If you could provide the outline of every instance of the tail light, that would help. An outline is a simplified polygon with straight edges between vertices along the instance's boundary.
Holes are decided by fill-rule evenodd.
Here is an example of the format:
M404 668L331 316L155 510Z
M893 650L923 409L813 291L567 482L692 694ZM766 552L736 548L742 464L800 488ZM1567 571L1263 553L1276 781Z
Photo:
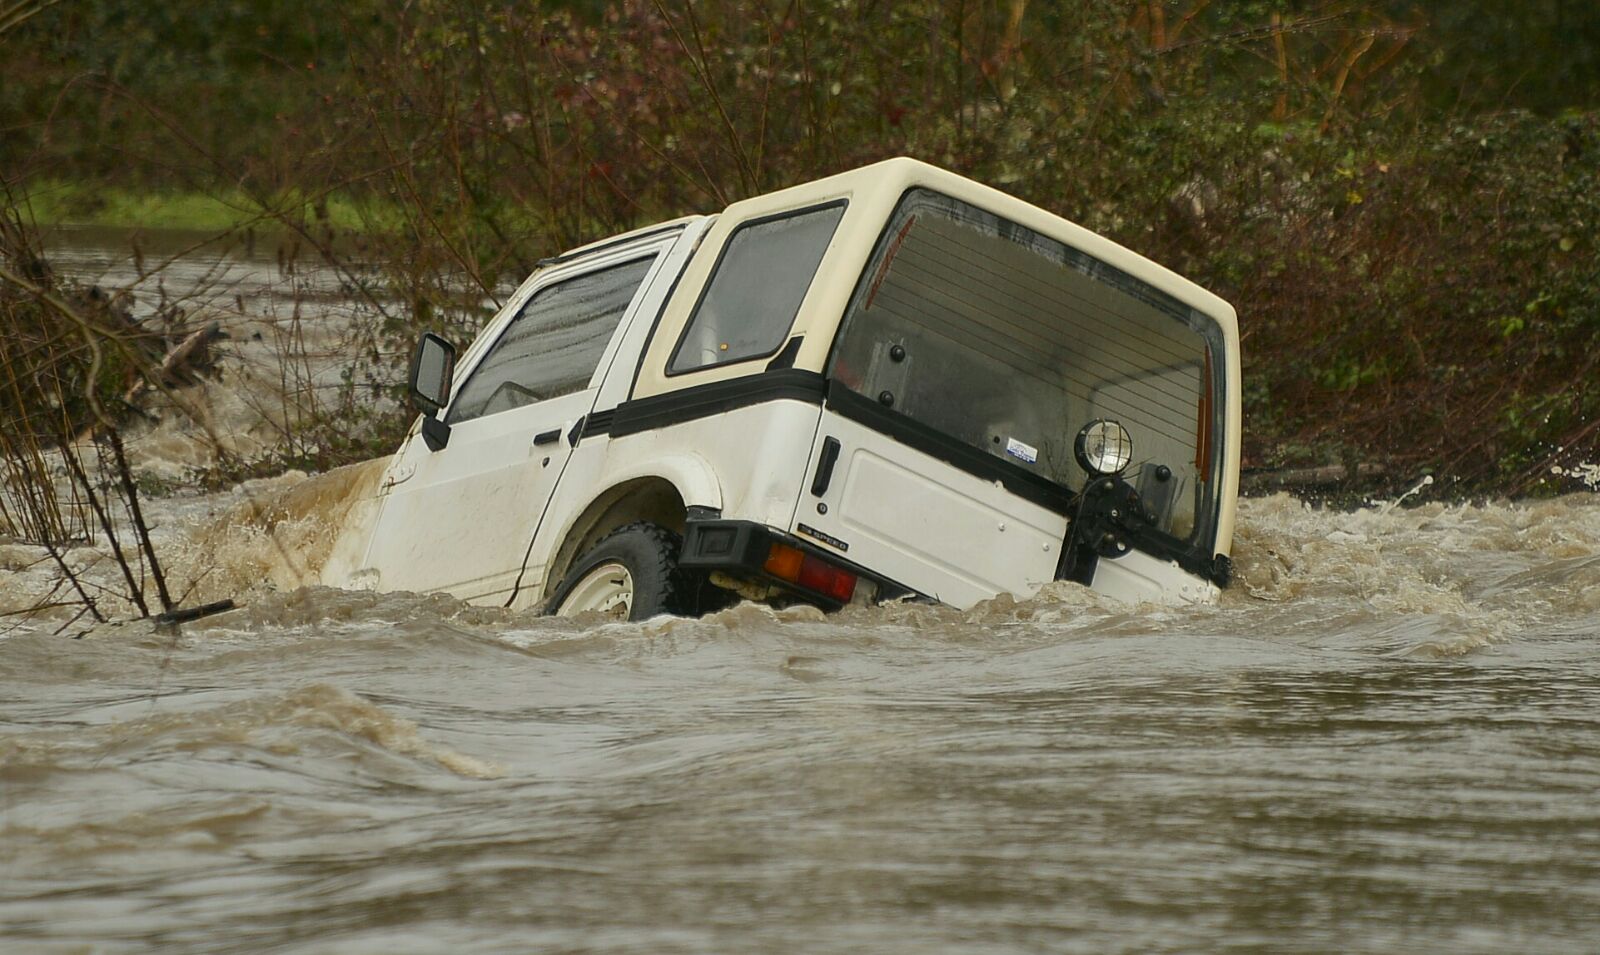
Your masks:
M764 567L765 571L781 579L826 596L841 603L848 603L853 595L857 579L855 574L832 565L820 558L783 543L772 543Z

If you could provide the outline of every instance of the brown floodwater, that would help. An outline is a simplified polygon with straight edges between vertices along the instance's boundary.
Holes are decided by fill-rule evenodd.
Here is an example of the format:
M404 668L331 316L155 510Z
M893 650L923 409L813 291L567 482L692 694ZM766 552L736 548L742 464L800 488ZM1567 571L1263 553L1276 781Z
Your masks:
M1214 608L1126 606L1063 583L1025 601L1002 597L968 611L909 604L833 614L742 605L709 617L626 624L508 614L433 596L349 592L316 585L374 472L371 465L311 478L293 474L220 492L152 499L171 573L196 599L235 596L242 609L160 633L148 622L68 625L64 611L0 619L0 950L7 952L1191 952L1596 952L1600 943L1600 493L1515 504L1391 506L1331 513L1279 496L1244 502L1235 552L1241 577ZM0 544L0 609L23 604L49 580L24 543ZM174 422L139 444L151 468L184 447Z

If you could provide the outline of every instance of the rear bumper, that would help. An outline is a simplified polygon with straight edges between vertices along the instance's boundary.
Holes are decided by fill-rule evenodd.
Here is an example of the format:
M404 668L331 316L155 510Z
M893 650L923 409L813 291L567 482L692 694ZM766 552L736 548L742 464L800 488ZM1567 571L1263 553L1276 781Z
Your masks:
M812 545L805 541L756 522L718 519L691 519L686 524L679 564L681 568L705 572L718 571L772 585L830 610L838 609L845 604L827 595L798 585L769 573L765 568L774 544L782 544L814 556L834 566L854 574L860 583L865 583L875 588L870 598L876 601L915 594L911 590Z

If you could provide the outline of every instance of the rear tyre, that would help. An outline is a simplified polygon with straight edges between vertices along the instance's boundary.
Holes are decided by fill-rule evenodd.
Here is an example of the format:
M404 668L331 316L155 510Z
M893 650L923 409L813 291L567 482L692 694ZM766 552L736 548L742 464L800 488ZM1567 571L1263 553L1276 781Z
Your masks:
M678 614L686 611L685 600L691 593L677 567L681 541L678 535L651 522L638 522L619 527L598 542L574 563L556 588L547 606L554 615L569 616L595 611L621 620L640 621L662 614Z

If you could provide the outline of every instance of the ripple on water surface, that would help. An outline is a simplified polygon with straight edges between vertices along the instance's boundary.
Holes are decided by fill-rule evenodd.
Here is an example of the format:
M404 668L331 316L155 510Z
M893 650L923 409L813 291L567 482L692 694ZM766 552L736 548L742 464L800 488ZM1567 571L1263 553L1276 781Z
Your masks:
M66 614L6 618L0 664L0 950L60 952L986 951L1594 951L1600 913L1600 494L1517 505L1378 507L1335 514L1280 496L1243 502L1235 551L1239 581L1214 608L1122 606L1066 583L962 611L913 603L825 616L742 605L704 619L622 624L510 614L441 598L300 586L344 579L382 461L313 477L291 473L218 493L147 499L172 584L191 603L234 596L244 608L162 636L143 624L104 625L75 640ZM137 469L170 485L206 462L256 459L290 434L285 398L356 376L349 333L361 319L341 273L250 250L186 255L153 274L120 251L52 249L56 267L85 281L134 289L141 318L170 293L193 316L224 322L223 378L192 395L205 420L173 413L129 443ZM35 605L55 581L42 551L0 540L0 614ZM64 556L95 585L117 586L112 564L94 547L76 547Z
M21 950L392 951L726 951L1111 951L1276 950L1589 951L1600 925L1600 673L1592 648L1600 623L1600 510L1589 497L1528 505L1327 513L1277 497L1245 504L1238 551L1241 583L1215 608L1128 607L1061 583L1026 601L1004 596L968 611L912 604L826 615L742 605L703 619L614 624L476 609L445 598L312 589L248 594L245 609L163 637L135 623L98 629L79 641L32 632L1 644L0 833L9 875L0 885L0 936Z

